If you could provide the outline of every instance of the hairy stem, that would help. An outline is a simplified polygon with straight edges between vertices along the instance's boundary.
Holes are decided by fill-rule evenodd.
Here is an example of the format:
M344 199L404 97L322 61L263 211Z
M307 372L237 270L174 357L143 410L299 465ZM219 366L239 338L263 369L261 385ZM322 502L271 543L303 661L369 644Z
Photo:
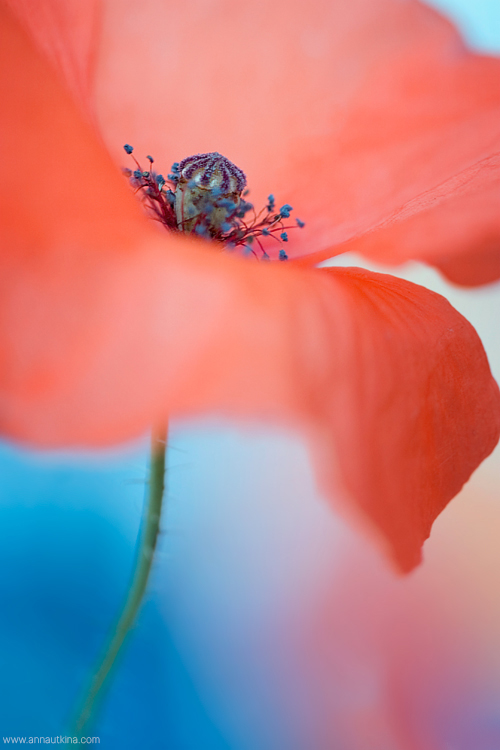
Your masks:
M151 569L155 549L158 536L165 480L167 429L166 423L153 431L151 442L151 457L148 499L145 509L132 579L124 605L104 653L92 678L81 705L72 735L80 738L85 730L89 728L95 716L97 708L108 684L111 672L129 631L139 611L146 588Z

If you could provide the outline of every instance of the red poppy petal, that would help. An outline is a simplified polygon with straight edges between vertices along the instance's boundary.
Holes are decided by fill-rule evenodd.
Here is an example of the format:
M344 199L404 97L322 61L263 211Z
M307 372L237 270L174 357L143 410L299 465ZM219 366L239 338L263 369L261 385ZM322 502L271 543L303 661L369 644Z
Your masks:
M351 251L360 253L373 260L393 265L412 258L418 258L437 267L453 282L467 286L486 284L500 278L500 179L500 152L452 178L453 186L445 185L426 193L402 208L401 212L384 222L382 226L340 246L336 252ZM312 261L319 261L328 257L328 253L319 253L298 262L307 265ZM421 242L424 235L427 242Z
M181 415L217 412L230 417L274 421L308 433L324 488L343 485L349 506L381 533L400 567L406 571L418 562L419 550L434 518L496 443L500 426L499 395L480 342L472 327L441 297L408 282L355 269L300 270L286 264L259 264L214 253L211 246L162 233L143 218L133 197L56 80L3 13L0 26L2 63L0 73L3 106L1 125L5 156L1 163L2 288L0 381L1 429L6 434L41 445L102 444L135 435L166 413Z
M344 251L352 239L357 249L373 258L392 263L415 257L437 263L452 277L466 283L500 276L498 254L492 263L492 250L500 241L500 213L498 209L500 110L500 60L468 53L454 28L434 11L417 2L394 0L284 0L244 2L189 0L175 5L161 0L105 0L96 77L96 102L107 143L121 161L121 143L132 142L141 154L153 153L166 172L173 161L200 151L219 150L247 171L254 201L260 206L271 191L281 203L289 202L308 227L291 233L287 252L310 263ZM86 50L74 33L67 44L83 58ZM45 6L55 7L54 16L60 17L61 0L46 0ZM464 253L469 257L454 270L452 257ZM88 35L89 17L82 12L80 22ZM11 0L18 8L31 10L31 3Z
M2 0L27 28L40 49L60 71L75 96L89 112L93 108L91 85L93 80L95 59L99 37L101 4L99 0Z
M475 331L443 298L421 287L391 276L369 273L360 269L329 269L349 294L349 326L345 334L345 350L351 348L349 384L323 403L334 425L336 452L348 492L391 543L399 564L409 570L418 560L418 549L429 533L433 521L452 497L458 492L482 449L490 451L495 444L500 427L498 386L481 374L489 366ZM483 434L472 448L471 435L479 428ZM325 479L328 463L324 453L320 471ZM482 410L487 402L493 408L492 414ZM330 471L330 487L335 481L334 471Z
M457 256L437 256L431 260L433 265L437 266L448 279L457 284L467 286L477 286L496 281L500 278L500 239L492 237L486 237L483 241L471 246L470 250Z

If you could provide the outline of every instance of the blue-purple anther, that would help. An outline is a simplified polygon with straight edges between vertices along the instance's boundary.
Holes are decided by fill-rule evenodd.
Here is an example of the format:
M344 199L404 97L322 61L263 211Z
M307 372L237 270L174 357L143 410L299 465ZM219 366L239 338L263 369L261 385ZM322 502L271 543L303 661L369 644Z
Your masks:
M228 159L217 152L196 154L173 164L167 179L153 170L154 159L148 155L151 171L144 171L132 153L133 149L128 143L124 148L127 154L131 155L137 167L134 171L124 170L136 191L140 191L144 202L153 214L153 218L161 222L169 231L178 231L214 241L229 251L240 250L243 255L252 255L261 260L271 260L262 243L270 238L280 244L288 241L287 229L292 229L293 225L284 226L283 220L289 218L293 207L285 203L277 213L273 194L269 195L267 205L257 214L252 203L244 199L249 191L245 189L247 182L244 172ZM272 255L280 260L287 260L288 256L282 248ZM297 227L303 227L305 223L297 219Z

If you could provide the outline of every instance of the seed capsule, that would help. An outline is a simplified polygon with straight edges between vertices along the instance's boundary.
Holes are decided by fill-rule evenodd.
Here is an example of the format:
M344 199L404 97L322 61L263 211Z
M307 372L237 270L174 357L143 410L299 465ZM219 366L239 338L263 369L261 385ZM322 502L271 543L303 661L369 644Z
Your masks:
M237 166L216 151L210 153L193 155L182 160L177 169L178 178L175 193L175 209L178 229L186 233L195 232L203 236L214 237L236 212L240 204L241 194L246 185L246 176Z

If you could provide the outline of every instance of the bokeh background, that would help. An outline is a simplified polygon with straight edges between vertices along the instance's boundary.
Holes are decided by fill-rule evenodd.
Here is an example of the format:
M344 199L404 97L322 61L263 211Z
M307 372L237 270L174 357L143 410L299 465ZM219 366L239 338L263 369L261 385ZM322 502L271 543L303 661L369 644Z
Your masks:
M171 750L500 750L500 450L496 450L436 522L421 568L405 579L396 577L371 543L343 523L317 493L305 448L297 436L207 420L173 425L169 437L167 511L149 592L92 735L99 736L103 748L167 748ZM71 709L108 634L127 588L143 505L148 458L148 436L131 444L100 453L36 453L5 442L0 445L0 680L0 736L55 736L67 732ZM500 381L500 284L468 291L446 284L433 269L412 264L389 271L442 293L475 325L485 345L494 374ZM473 48L500 53L500 5L494 0L435 0L432 4L452 18ZM334 262L386 271L355 256L338 256Z

